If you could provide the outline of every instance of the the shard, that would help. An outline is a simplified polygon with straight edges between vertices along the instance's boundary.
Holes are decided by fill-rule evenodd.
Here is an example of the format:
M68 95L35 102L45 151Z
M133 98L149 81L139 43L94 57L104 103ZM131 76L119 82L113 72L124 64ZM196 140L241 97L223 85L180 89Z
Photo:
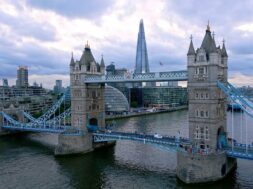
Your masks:
M143 21L141 18L139 26L139 30L137 42L136 56L135 73L149 73L149 67L148 58L147 49L145 37L144 26Z

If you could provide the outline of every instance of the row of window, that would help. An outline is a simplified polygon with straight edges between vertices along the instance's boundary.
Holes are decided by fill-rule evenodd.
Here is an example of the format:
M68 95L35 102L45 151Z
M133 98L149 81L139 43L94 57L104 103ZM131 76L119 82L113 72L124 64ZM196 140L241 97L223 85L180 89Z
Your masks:
M206 66L202 66L204 67L199 67L195 68L195 74L201 74L201 75L209 73L208 72L208 70Z
M100 92L94 91L88 91L87 93L87 97L92 97L94 99L100 97ZM77 97L81 97L82 95L81 90L75 90L74 89L73 96Z
M73 95L73 96L77 97L81 97L82 95L81 90L74 90Z
M77 127L81 127L83 123L82 118L83 117L78 117L76 121L76 125Z
M89 106L89 110L99 110L99 105L93 104ZM81 106L79 105L76 106L77 110L82 110Z
M89 106L89 111L92 110L99 110L99 105L93 104Z
M75 69L72 69L72 71L85 71L93 73L99 72L100 70L101 69L96 67L98 66L95 65L87 66L87 68L82 66L82 67L78 65L76 65Z
M209 99L209 94L207 93L200 93L196 92L195 95L195 99Z
M76 81L80 79L80 75L76 74L75 76L74 74L74 80L76 80Z
M209 111L200 110L196 110L195 115L196 113L196 117L204 118L208 118L209 116Z
M94 99L100 97L100 92L98 92L94 90L95 91L88 91L87 93L87 97L92 97Z
M195 139L209 140L210 136L209 138L209 129L206 125L206 127L200 126L196 126L195 131Z

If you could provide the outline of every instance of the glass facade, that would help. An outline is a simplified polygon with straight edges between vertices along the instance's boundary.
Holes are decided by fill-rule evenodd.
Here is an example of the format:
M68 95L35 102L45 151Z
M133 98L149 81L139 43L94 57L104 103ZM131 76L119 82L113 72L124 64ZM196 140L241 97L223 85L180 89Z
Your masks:
M173 106L186 105L188 101L187 98L187 88L179 87L145 87L147 88L142 88L142 91L143 105L147 107L150 106Z
M126 98L123 94L122 92L121 92L117 89L111 86L106 86L105 89L105 110L107 114L110 113L116 113L127 112L129 109L129 104Z

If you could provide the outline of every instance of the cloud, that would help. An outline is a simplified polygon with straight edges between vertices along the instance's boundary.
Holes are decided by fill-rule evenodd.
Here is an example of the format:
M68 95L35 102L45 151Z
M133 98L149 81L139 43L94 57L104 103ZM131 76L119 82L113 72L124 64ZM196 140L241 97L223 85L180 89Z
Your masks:
M102 53L107 65L114 61L117 68L124 67L133 71L135 64L135 58L138 28L139 21L143 17L147 43L150 71L179 70L186 69L186 55L189 45L189 37L193 33L193 41L195 49L199 47L204 36L207 23L210 19L211 30L215 32L216 45L220 45L225 37L229 60L229 75L235 83L243 77L253 78L253 49L252 10L253 2L249 0L242 1L230 0L221 1L217 0L212 1L204 0L200 3L196 0L181 0L175 1L157 0L155 4L153 0L142 1L138 0L111 0L107 1L99 0L88 1L78 0L74 1L60 0L46 0L42 1L36 0L0 0L0 77L7 77L15 81L16 73L16 67L20 65L28 65L30 74L39 82L48 82L47 86L54 86L54 79L67 79L70 56L72 50L76 59L80 59L86 40L90 43L95 58L99 63ZM50 80L45 80L48 73ZM159 62L163 62L163 66L159 66Z
M10 30L12 33L16 33L18 35L25 36L30 38L34 38L43 41L53 41L57 39L56 34L54 27L50 25L47 23L41 23L35 20L31 19L27 19L27 17L23 15L14 16L3 12L0 12L0 23L3 25L8 26Z
M42 0L44 1L38 0L27 0L26 3L31 6L35 8L38 8L44 10L48 10L56 12L56 13L67 17L76 18L76 17L81 18L95 19L101 17L110 7L113 3L113 1L111 0L105 0L107 1L101 0L94 0L90 1L80 0Z

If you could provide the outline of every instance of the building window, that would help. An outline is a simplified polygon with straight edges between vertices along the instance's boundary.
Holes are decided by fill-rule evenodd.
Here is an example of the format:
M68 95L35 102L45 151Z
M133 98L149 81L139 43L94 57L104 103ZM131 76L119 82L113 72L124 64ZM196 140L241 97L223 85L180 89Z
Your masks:
M79 75L75 75L75 80L79 80Z
M96 109L96 105L94 104L92 104L92 110L95 110Z
M199 115L199 111L197 109L196 111L196 117L200 116Z
M200 55L199 57L199 61L202 61L203 63L204 59L204 55Z
M200 139L199 126L196 126L195 131L195 139Z
M201 126L200 131L201 139L204 139L204 128L202 127Z
M209 99L209 96L207 92L206 95L206 99Z
M204 74L204 69L205 68L201 67L199 69L199 74Z
M204 96L202 92L201 95L201 99L204 99Z
M92 98L95 99L96 97L96 91L92 91Z
M205 140L209 140L209 130L207 126L205 128Z
M208 119L209 115L209 112L207 110L206 112L206 116Z
M200 117L204 117L204 111L200 111Z
M200 98L199 97L198 93L196 93L195 96L196 99Z

